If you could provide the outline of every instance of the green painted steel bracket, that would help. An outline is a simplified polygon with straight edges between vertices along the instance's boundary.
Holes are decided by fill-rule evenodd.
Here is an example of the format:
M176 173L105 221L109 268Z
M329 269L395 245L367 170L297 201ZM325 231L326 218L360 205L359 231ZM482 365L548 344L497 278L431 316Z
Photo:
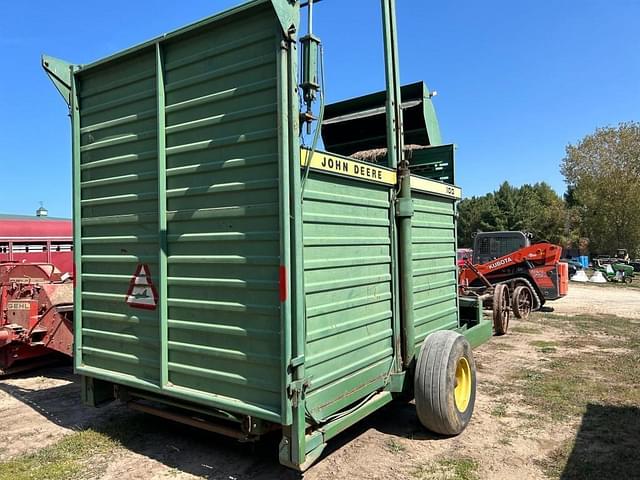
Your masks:
M72 82L71 78L73 65L67 62L47 55L42 55L41 63L43 68L69 107L71 104L71 98Z
M292 407L294 408L298 407L303 399L306 391L310 384L309 379L305 378L300 380L292 381L288 387L288 393L291 400Z
M401 197L397 199L396 206L396 217L401 218L414 217L414 207L412 198Z
M403 370L403 371L396 373L391 374L389 378L389 382L385 388L386 391L395 392L403 392L405 388L405 383L407 379L407 370Z
M293 369L299 367L299 366L304 364L305 360L305 356L304 355L300 355L296 357L291 359L290 364L291 368Z
M97 407L108 404L116 398L114 390L114 384L82 375L81 378L81 397L82 403L93 407Z
M488 341L493 335L493 325L491 321L486 320L482 320L479 324L470 328L461 330L460 333L464 335L474 349L477 347Z
M320 431L316 431L313 435L307 436L305 445L306 449L303 463L298 464L294 461L290 460L292 452L291 444L286 436L284 437L279 446L279 455L280 463L283 465L298 471L303 472L316 462L319 459L327 445L324 441L322 433Z
M326 424L309 434L305 436L305 453L304 462L298 464L287 459L291 458L291 445L286 436L280 444L280 462L285 465L300 471L304 471L312 465L322 454L329 440L356 423L393 400L393 394L389 391L383 391L378 393L356 409Z
M300 11L299 0L271 0L272 5L285 35L289 36L292 31L295 31L299 23Z

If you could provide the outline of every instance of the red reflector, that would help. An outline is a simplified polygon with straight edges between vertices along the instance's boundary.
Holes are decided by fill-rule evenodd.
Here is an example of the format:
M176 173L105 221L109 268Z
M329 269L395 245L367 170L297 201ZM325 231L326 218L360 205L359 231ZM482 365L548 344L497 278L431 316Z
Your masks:
M281 264L279 271L280 296L280 300L281 302L285 302L287 298L287 276L286 267L282 265Z

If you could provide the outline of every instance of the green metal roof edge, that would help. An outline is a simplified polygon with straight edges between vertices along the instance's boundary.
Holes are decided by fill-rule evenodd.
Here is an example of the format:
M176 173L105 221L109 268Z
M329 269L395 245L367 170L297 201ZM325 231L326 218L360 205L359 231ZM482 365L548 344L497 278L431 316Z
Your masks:
M71 221L71 218L55 217L39 217L34 215L32 216L28 215L8 214L4 214L0 213L0 220L23 220L46 221Z
M120 58L151 47L161 41L181 35L206 25L217 22L246 10L253 8L262 4L271 3L285 33L289 29L291 25L297 25L299 18L298 0L251 0L244 3L213 15L209 16L180 28L158 36L129 48L120 51L98 60L87 64L82 65L73 73L80 73L100 66Z

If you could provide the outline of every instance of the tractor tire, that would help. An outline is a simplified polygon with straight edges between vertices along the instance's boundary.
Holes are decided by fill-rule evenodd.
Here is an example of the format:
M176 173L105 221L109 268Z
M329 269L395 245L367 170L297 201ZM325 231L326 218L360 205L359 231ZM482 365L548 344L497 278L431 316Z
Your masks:
M453 331L439 331L430 335L425 339L418 356L414 378L415 401L418 418L423 426L434 433L451 436L461 433L469 423L473 413L476 394L476 370L471 347L465 337Z
M515 317L519 319L526 319L533 309L534 299L533 293L528 286L520 285L515 288L513 293L511 306Z
M623 281L626 283L631 284L633 281L633 276L629 276L625 275Z
M493 323L495 334L499 336L506 334L508 329L510 317L510 300L509 287L505 284L499 284L495 286L493 297Z

